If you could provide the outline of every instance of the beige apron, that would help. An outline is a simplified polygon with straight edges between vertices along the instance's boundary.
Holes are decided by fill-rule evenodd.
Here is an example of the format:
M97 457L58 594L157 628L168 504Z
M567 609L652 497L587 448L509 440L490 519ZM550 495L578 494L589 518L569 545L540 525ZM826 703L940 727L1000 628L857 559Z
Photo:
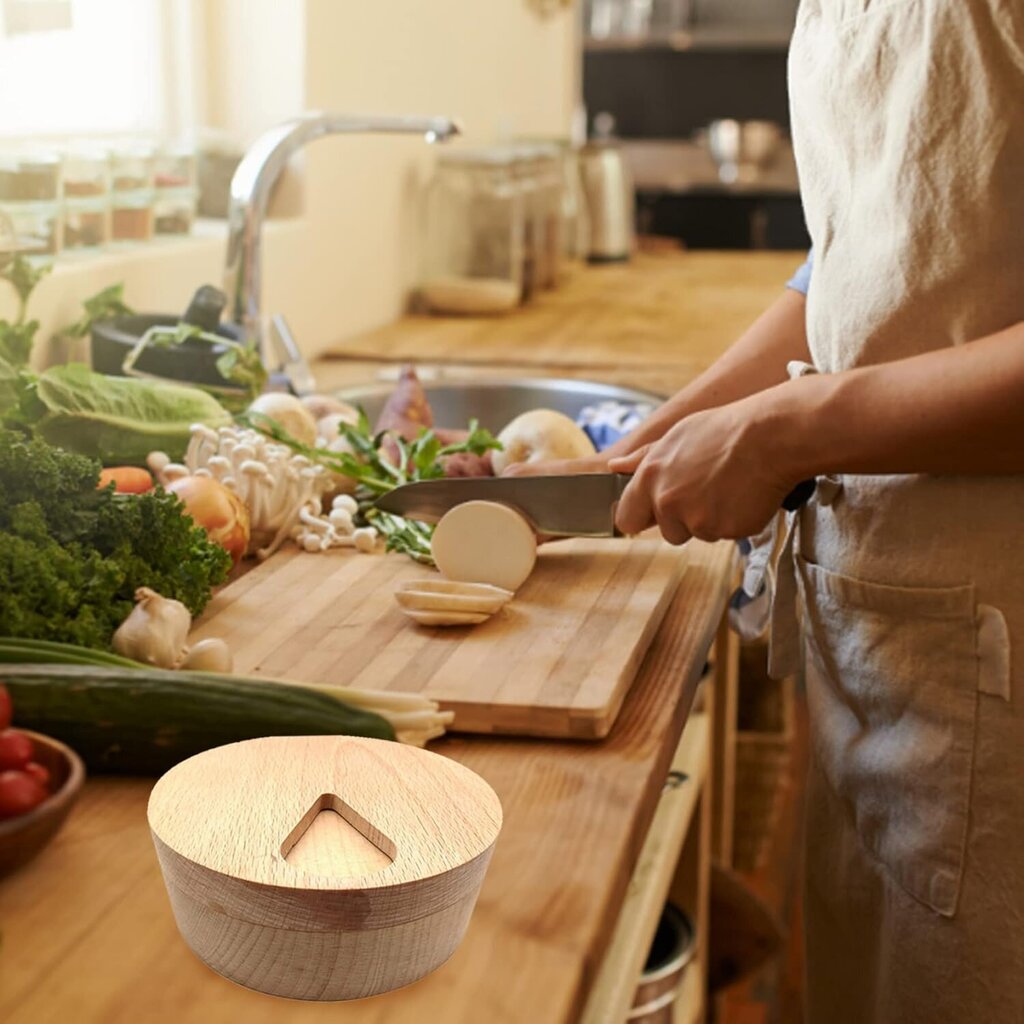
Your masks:
M779 602L794 594L801 612L811 724L806 903L809 1024L1017 1024L1024 1021L1024 475L1004 477L848 476L819 487L819 496L793 520L792 557L779 564ZM806 313L810 350L819 373L888 361L982 337L1024 319L1024 0L802 0L789 59L794 142L815 263ZM787 651L784 608L779 606L773 631L776 661Z

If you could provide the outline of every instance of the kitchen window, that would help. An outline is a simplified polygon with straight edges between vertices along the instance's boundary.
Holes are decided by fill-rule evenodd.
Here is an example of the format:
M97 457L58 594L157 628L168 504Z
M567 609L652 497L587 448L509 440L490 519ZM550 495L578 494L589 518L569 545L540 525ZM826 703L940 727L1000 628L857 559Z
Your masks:
M131 136L172 137L188 131L192 108L192 61L188 59L194 0L0 0L0 139L56 139L92 136Z

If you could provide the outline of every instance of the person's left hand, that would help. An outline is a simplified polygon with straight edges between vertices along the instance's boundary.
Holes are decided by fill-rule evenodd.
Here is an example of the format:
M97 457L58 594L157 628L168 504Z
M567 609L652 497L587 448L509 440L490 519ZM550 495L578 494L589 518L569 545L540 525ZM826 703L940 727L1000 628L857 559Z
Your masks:
M619 503L615 521L619 531L630 536L656 524L667 542L678 545L694 537L702 540L737 539L756 535L769 522L801 475L785 465L786 445L764 412L765 399L759 394L735 403L693 414L680 421L659 441L609 464L610 471L634 474Z

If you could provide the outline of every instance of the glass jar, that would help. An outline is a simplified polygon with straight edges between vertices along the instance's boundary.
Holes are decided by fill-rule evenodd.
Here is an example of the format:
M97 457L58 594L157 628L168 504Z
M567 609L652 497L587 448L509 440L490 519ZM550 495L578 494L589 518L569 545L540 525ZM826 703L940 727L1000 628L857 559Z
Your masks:
M110 235L110 206L108 197L102 196L94 199L82 199L66 200L63 209L63 250L68 253L99 249L108 243Z
M103 246L109 241L110 225L110 159L104 151L77 148L65 152L62 164L63 214L63 250L69 252L93 250Z
M550 244L558 248L555 277L556 281L566 273L569 263L585 259L587 252L588 221L585 201L583 196L578 151L568 139L561 138L523 139L523 145L538 147L540 153L556 163L558 172L558 185L548 177L547 185L552 191L550 198L554 203L554 192L557 188L560 223L557 227L558 238L550 238Z
M513 152L500 148L453 150L440 154L437 171L428 193L425 265L420 293L427 306L434 312L477 315L502 313L519 305L523 288L524 200L515 175L516 158Z
M60 158L56 154L25 152L0 155L0 209L5 215L12 230L17 250L30 256L53 257L59 250L60 184Z
M115 192L112 197L110 225L111 224L110 236L113 243L124 244L134 244L150 241L154 235L154 202L152 192L145 193L133 192L121 193Z
M186 235L190 233L195 219L197 206L197 191L192 188L157 188L153 209L155 235L162 237Z
M109 155L102 150L82 149L71 149L65 152L62 164L63 195L66 200L83 199L95 199L107 196L110 190L110 179L111 169Z
M173 190L177 192L184 190L194 190L196 186L196 161L194 149L187 146L165 148L157 152L154 159L154 184L157 190Z
M519 179L527 195L527 217L529 222L527 262L532 261L532 284L534 289L554 288L563 273L563 253L562 198L563 180L558 147L549 143L525 145L518 147L520 173Z
M155 152L147 147L132 147L114 150L110 155L111 201L110 236L112 243L126 245L141 243L152 240L154 233Z
M155 183L155 153L150 147L131 147L114 150L110 156L110 166L111 188L114 193L135 193L152 191Z
M523 222L522 302L528 302L540 286L540 276L542 272L540 239L543 233L543 216L540 194L541 185L531 147L521 145L513 148L513 174L516 188L522 204Z

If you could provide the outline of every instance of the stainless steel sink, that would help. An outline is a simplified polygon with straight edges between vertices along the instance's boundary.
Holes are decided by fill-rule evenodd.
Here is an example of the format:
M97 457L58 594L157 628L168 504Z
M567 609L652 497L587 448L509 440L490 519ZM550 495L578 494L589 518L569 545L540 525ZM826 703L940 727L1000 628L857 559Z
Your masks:
M498 432L515 416L535 408L553 409L575 418L582 408L595 403L610 400L634 403L661 404L664 396L645 391L596 382L571 379L538 378L534 379L503 379L437 383L425 381L423 385L437 425L450 428L462 428L473 418L492 432ZM375 422L384 404L395 388L394 382L376 382L344 389L337 393L341 399L364 408L371 423Z

